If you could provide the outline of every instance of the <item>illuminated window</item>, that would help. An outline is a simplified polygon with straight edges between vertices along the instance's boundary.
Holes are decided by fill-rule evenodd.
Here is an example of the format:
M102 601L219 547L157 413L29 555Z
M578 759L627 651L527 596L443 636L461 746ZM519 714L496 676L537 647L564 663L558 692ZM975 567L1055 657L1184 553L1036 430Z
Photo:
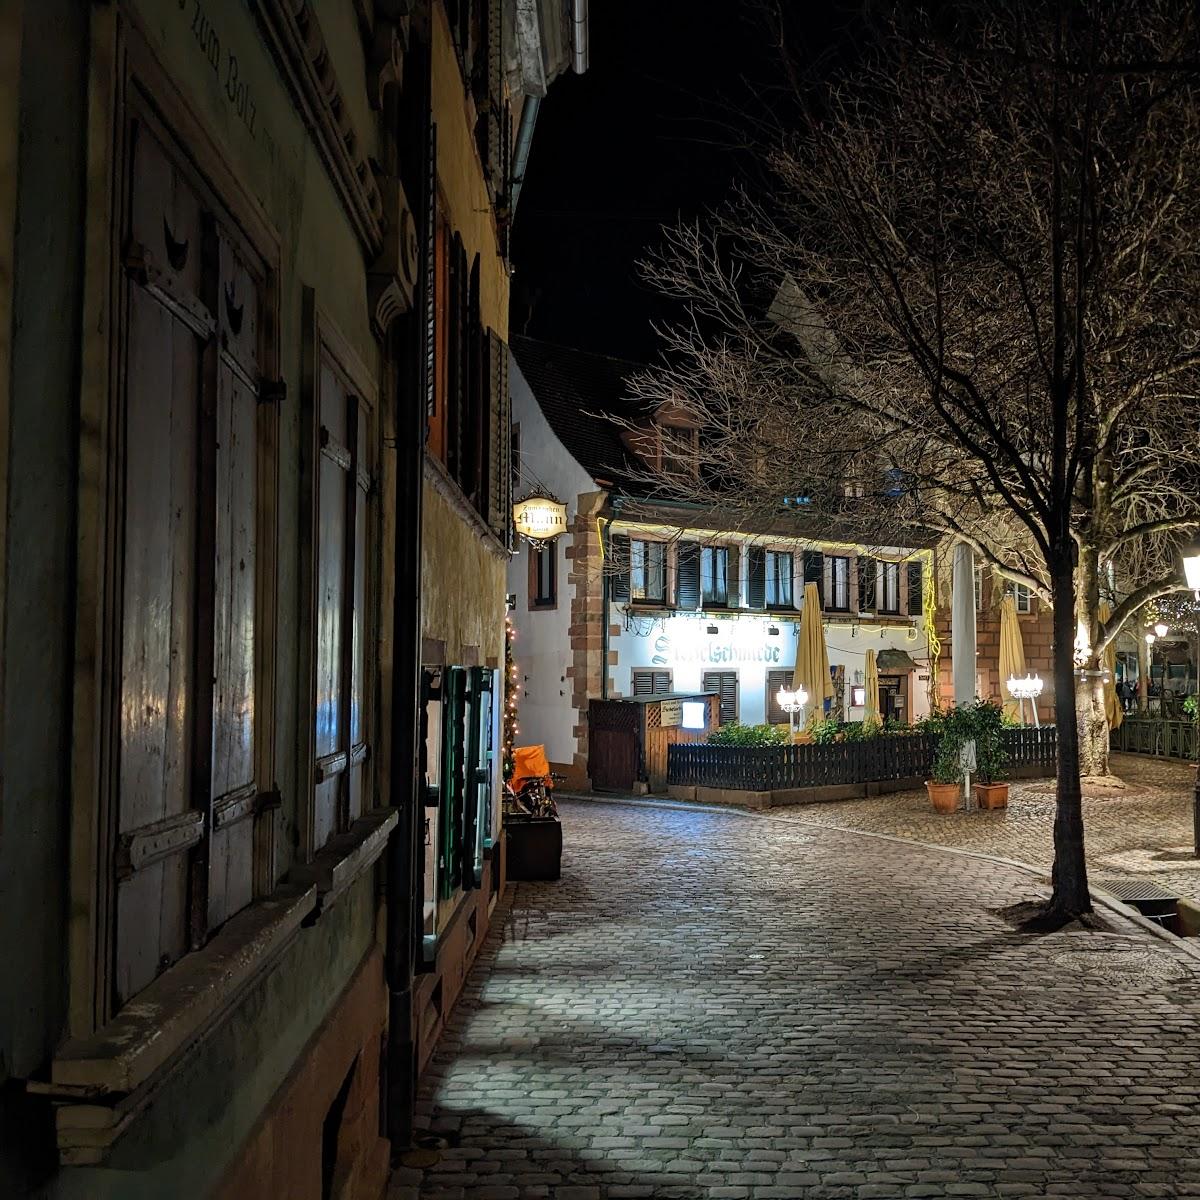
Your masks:
M702 600L704 604L723 605L728 604L728 550L724 547L703 547L701 553L701 578Z
M793 607L793 554L768 550L765 557L766 585L766 603L768 607Z
M666 547L664 543L634 540L630 546L631 580L631 598L635 601L662 603L665 598L665 556Z

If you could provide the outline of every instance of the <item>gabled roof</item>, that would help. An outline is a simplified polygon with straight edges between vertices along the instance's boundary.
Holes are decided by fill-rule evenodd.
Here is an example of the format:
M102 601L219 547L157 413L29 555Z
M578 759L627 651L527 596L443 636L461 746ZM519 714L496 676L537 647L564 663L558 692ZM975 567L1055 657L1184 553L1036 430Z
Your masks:
M620 484L639 468L636 460L622 442L620 427L601 413L623 418L639 416L642 408L629 398L626 381L642 364L515 335L509 343L518 364L552 430L576 461L598 482Z

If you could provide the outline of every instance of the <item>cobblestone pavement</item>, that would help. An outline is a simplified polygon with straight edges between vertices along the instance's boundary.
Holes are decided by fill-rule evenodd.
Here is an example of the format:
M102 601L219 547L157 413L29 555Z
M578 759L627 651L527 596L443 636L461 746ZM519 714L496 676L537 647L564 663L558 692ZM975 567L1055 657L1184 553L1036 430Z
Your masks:
M1113 755L1111 769L1131 786L1127 795L1084 800L1085 846L1089 862L1089 879L1096 884L1119 879L1137 879L1159 885L1181 896L1200 896L1200 860L1161 855L1163 851L1190 849L1193 837L1192 801L1194 776L1190 764L1132 755ZM1049 870L1053 858L1052 831L1054 812L1053 780L1012 781L1008 810L963 812L943 815L933 811L924 789L865 799L771 809L771 815L885 834L1007 858Z
M447 1142L434 1164L397 1171L389 1200L613 1200L640 1197L681 1200L835 1200L842 1197L1200 1197L1200 975L1183 952L1114 917L1111 932L1018 933L997 911L1039 891L1029 873L944 851L738 813L564 802L564 872L558 884L516 884L510 913L497 921L424 1083L418 1121Z

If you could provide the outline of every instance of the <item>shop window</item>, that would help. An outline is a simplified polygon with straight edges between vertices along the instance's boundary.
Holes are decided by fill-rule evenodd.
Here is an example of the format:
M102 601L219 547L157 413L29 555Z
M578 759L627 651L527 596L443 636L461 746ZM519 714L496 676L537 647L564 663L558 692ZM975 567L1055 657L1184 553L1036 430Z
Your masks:
M126 260L139 263L127 275L121 304L123 367L120 376L124 457L117 496L122 542L117 552L114 735L113 824L103 830L113 842L105 891L112 888L115 927L99 934L114 956L101 965L106 994L119 1007L275 881L254 873L254 833L264 815L257 802L272 784L261 776L260 744L274 736L259 674L272 645L261 575L269 559L259 540L275 536L258 481L276 470L259 438L269 354L265 266L156 120L136 112L126 131L129 213L123 232Z
M779 707L777 697L780 688L792 689L793 670L774 670L767 672L766 681L765 709L768 724L790 724L790 716Z
M314 783L311 850L319 850L333 834L344 831L366 808L368 741L365 684L373 629L367 595L370 476L369 454L371 413L345 371L321 341L316 409L318 417L314 511L316 515L315 610Z
M663 603L666 592L666 543L635 540L630 543L631 594L633 600L650 603Z
M633 696L658 695L670 693L672 685L672 673L668 670L640 669L633 669L631 677L631 692Z
M719 697L719 724L724 725L736 722L738 718L738 676L736 671L709 671L702 674L702 690L711 693L717 693Z
M530 546L528 553L529 559L529 608L554 608L557 604L557 547L554 542L544 546Z
M898 614L900 610L900 578L899 563L893 562L882 562L881 567L881 601L880 612L890 615Z
M1031 590L1027 585L1014 584L1013 591L1016 613L1023 615L1030 615L1033 610L1033 599Z
M768 608L793 608L793 580L794 562L792 553L767 551L765 561L765 580L766 604Z
M724 547L702 547L700 557L701 602L705 605L726 606L729 598L728 577L728 549Z
M850 584L850 561L848 557L838 556L828 556L826 560L827 587L826 594L828 601L826 606L829 610L845 612L849 610Z

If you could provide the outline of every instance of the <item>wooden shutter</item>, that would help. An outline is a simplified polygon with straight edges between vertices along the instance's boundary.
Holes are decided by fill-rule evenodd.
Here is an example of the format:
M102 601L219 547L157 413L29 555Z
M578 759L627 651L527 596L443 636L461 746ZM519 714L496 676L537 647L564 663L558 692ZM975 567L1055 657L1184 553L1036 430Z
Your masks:
M916 616L923 614L924 600L924 579L923 564L919 561L910 561L907 565L907 610L910 615Z
M202 299L203 231L199 196L144 125L132 127L131 241L142 263L130 263L124 380L125 456L122 487L123 531L117 785L116 999L119 1005L152 981L161 969L184 954L188 943L189 852L200 843L206 821L194 789L194 758L202 712L212 684L198 660L196 602L200 553L200 417L202 410L202 361L216 328L215 317Z
M700 546L693 542L680 542L677 547L676 576L676 606L681 609L699 609L701 601L700 572Z
M824 582L824 556L821 552L813 551L804 551L803 556L803 583L815 582L817 586L822 609L825 607Z
M727 569L726 573L727 587L727 606L732 607L740 607L740 599L741 555L742 551L741 546L728 546L727 553Z
M858 584L858 607L860 612L874 612L877 605L878 585L876 560L866 556L859 556L857 562Z
M767 723L772 724L788 724L790 719L788 714L779 707L777 700L777 693L781 687L791 690L792 686L793 671L785 669L768 671L766 679L766 703Z
M438 818L438 872L439 894L442 899L450 898L463 877L462 845L465 781L465 746L466 668L449 666L443 673L441 802Z
M464 436L465 399L467 390L467 319L469 295L465 249L460 235L456 231L450 239L448 300L445 315L447 326L446 451L446 465L451 475L465 491L469 485L466 479Z
M751 609L765 609L765 550L760 547L749 547L748 552L747 572L748 576L748 604Z
M422 387L425 401L427 420L432 421L436 413L437 392L436 388L437 370L436 354L437 340L436 318L437 310L437 265L436 240L438 221L436 194L437 182L436 161L437 125L430 119L427 125L423 169L422 258L421 265L423 285L422 308L423 323L422 372Z
M492 531L506 546L511 544L512 481L515 471L514 445L519 431L512 425L508 373L508 346L493 330L489 329L483 335L486 342L489 376L486 401L489 411L490 461L488 465L488 492L491 498L487 520Z
M611 580L610 586L612 599L616 602L629 602L631 594L630 585L630 539L627 535L615 534L609 538L609 562L607 566Z
M366 795L369 734L367 719L368 652L375 626L370 619L368 588L369 543L368 536L372 485L369 467L370 412L360 401L355 414L357 441L352 467L351 500L354 507L348 516L353 532L351 573L353 583L350 610L347 614L349 624L343 636L351 643L351 659L348 714L349 734L347 741L349 753L346 820L353 821L370 807Z
M719 696L719 724L724 725L737 721L738 712L738 677L736 671L710 671L703 674L702 689L707 692L716 692Z
M671 688L671 674L669 670L635 669L631 675L632 694L636 696L669 694Z

